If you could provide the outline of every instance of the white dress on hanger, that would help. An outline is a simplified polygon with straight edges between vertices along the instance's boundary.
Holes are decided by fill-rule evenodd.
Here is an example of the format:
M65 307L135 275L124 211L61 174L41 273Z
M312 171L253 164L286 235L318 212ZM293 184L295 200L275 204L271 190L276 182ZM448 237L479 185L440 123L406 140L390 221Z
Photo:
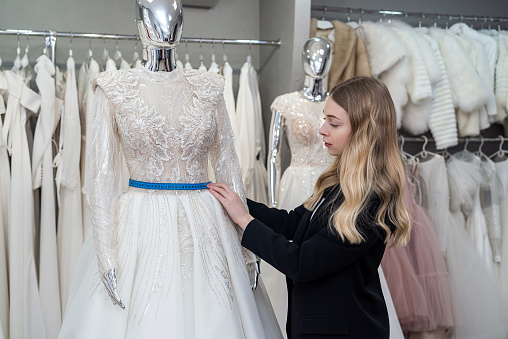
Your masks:
M255 160L255 127L256 119L254 107L255 107L254 100L250 89L249 76L249 63L246 62L241 69L236 107L239 141L239 147L241 151L238 155L241 169L243 182L245 186L246 197L254 200L255 194L254 172Z
M39 289L46 334L48 339L57 337L61 324L61 310L56 238L56 213L53 170L53 148L52 137L60 116L55 112L62 107L62 100L55 98L55 85L54 80L55 68L51 60L45 55L41 55L38 59L34 69L37 74L36 81L41 97L41 107L34 135L34 145L32 155L32 168L33 190L40 189L41 199L40 235Z
M254 105L255 123L255 146L254 150L255 160L253 176L254 190L254 194L253 199L258 202L268 204L268 177L265 165L266 161L265 156L265 138L262 113L260 95L257 77L258 77L257 73L252 63L249 62L249 83Z
M7 130L4 139L3 134L3 127L2 118L5 114L6 110L4 103L3 95L8 95L8 85L2 71L0 71L0 338L8 337L9 323L9 305L8 282L8 273L7 269L8 255L8 241L9 237L8 233L9 217L10 180L11 180L8 154L7 149Z
M493 275L494 273L494 267L492 249L488 235L487 224L480 203L480 185L485 180L480 166L481 160L473 154L467 151L454 154L448 161L447 165L449 176L454 178L454 185L452 185L450 190L451 196L452 211L461 211L466 221L464 225L478 252L484 260L485 265Z
M229 63L226 61L223 66L222 70L222 74L225 78L225 82L224 97L231 125L233 132L235 138L234 143L236 153L239 154L240 152L238 132L238 128L236 114L235 101L233 89L233 70Z
M11 171L11 181L9 239L9 275L10 313L9 338L46 338L46 334L42 315L34 257L34 210L30 156L26 131L27 116L29 111L38 112L40 105L40 97L26 86L23 78L10 71L4 71L9 89L9 96L6 115L4 121L3 132L8 131L7 147L11 150L11 168L16 170Z
M85 184L85 193L93 212L93 232L96 248L89 237L85 240L59 338L225 338L278 339L280 332L273 317L269 317L272 308L259 294L263 292L260 286L254 293L251 289L248 268L253 268L255 256L241 247L238 230L216 199L206 190L153 190L130 187L129 191L118 198L117 189L120 168L118 149L123 146L132 179L146 182L177 183L202 183L208 181L207 162L210 157L218 181L226 183L244 198L241 177L223 97L223 81L220 76L200 71L177 70L157 73L140 67L131 70L102 73L93 81L96 87L93 123L89 128L91 146L87 155L89 170ZM119 294L126 307L124 311L112 303L100 280L102 273L116 267Z
M79 117L78 96L76 84L75 67L74 59L70 56L67 61L67 66L64 111L61 120L59 152L55 158L55 163L57 167L56 178L58 203L59 205L57 235L59 280L62 315L64 313L79 252L83 242L83 227L80 172L81 130Z
M481 338L498 339L505 338L508 333L508 326L506 322L506 305L502 299L501 294L492 274L486 267L483 260L477 251L464 227L464 218L461 212L455 213L450 212L448 203L450 196L449 186L455 185L455 178L448 174L443 157L435 155L427 161L418 164L418 172L421 179L421 186L422 196L427 197L422 200L422 205L432 223L436 228L436 233L445 251L444 256L450 278L451 288L454 293L455 313L457 326L454 332L447 335L448 338L465 339Z
M502 238L501 243L501 260L498 272L498 280L502 289L506 301L508 302L508 158L499 162L495 162L496 171L500 181L499 192L500 215L501 231Z
M87 131L90 119L93 114L93 103L94 97L91 85L91 81L100 71L100 65L93 59L91 59L88 67L83 68L84 85L82 102L80 104L80 120L82 135L80 172L81 176L81 182L83 185L86 175L86 157L85 157L87 146ZM91 231L91 213L88 205L84 199L82 200L83 208L83 237L85 238L87 234ZM78 95L80 94L79 85L78 87ZM80 79L82 74L80 70ZM78 81L81 85L81 80Z

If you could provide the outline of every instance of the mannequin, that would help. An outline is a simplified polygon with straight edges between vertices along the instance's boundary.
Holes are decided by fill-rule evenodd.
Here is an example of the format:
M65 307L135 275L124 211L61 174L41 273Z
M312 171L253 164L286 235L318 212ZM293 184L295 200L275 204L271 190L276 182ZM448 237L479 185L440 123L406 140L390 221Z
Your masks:
M141 64L146 68L152 71L157 72L161 71L170 72L176 69L176 47L180 40L183 28L183 20L182 9L180 1L159 1L137 0L136 21L140 38L143 45L143 60Z
M141 65L151 71L156 72L170 72L176 69L176 53L175 48L178 44L181 37L183 26L183 20L182 9L180 1L174 1L174 4L167 1L161 1L137 0L136 21L140 38L143 45L143 59ZM117 304L125 310L125 305L121 300L117 290L117 284L116 269L112 268L107 270L103 275L102 280L114 304ZM169 18L172 20L165 20Z
M275 99L271 107L273 112L270 133L270 145L268 158L269 202L272 207L291 210L303 203L311 194L316 180L332 160L324 146L318 131L322 124L323 109L328 96L325 78L331 66L331 49L329 44L324 38L313 38L304 43L302 55L302 64L306 76L303 90L282 95ZM280 327L285 328L288 301L287 298L285 277L266 262L261 262L261 269L263 280L265 284ZM282 125L289 140L289 145L291 149L291 165L287 168L282 180L278 180L280 176L280 158L279 154L282 131Z
M302 64L306 76L303 89L298 93L304 98L311 102L325 102L328 97L327 86L324 80L328 73L331 65L331 49L329 44L324 38L312 38L304 44L302 55ZM270 148L268 160L269 192L269 200L272 207L276 207L277 168L280 168L280 158L278 157L280 148L281 126L284 125L284 119L280 110L274 110L272 117L270 132Z
M91 210L93 233L87 236L81 249L59 338L95 338L124 339L169 337L182 339L231 337L249 339L274 339L282 337L268 300L264 296L262 279L254 291L250 286L256 278L256 256L240 246L241 234L206 187L209 182L208 165L210 161L216 180L230 185L240 197L245 197L240 168L234 146L233 135L224 99L224 79L220 75L198 70L179 69L176 65L175 46L181 33L181 3L173 0L137 0L140 34L144 47L143 64L134 68L101 73L93 79L94 103L86 138L92 141L86 155L88 172L83 191ZM122 149L129 172L129 186L126 192L118 194Z

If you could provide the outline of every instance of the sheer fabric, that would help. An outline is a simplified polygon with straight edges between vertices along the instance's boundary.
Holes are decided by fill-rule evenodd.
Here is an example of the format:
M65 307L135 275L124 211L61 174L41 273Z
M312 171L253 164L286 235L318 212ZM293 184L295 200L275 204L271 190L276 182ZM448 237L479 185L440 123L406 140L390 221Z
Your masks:
M279 111L282 115L291 153L291 164L285 171L280 181L278 192L277 203L278 208L291 210L297 207L311 195L316 181L320 174L330 165L333 160L324 146L322 139L318 132L323 122L323 109L326 101L314 102L304 98L298 91L278 96L271 105L271 111ZM281 173L279 168L276 173Z
M170 73L153 73L140 66L131 72L103 73L93 81L96 92L95 112L99 112L93 122L92 151L88 156L88 175L85 188L93 213L93 226L101 271L117 267L113 238L116 223L117 187L117 177L120 167L119 150L122 144L131 179L148 182L195 183L208 181L207 167L208 153L218 182L225 182L244 199L243 187L234 149L232 132L230 127L222 93L223 79L208 73L176 70ZM256 258L248 253L246 262L252 263ZM180 194L179 190L171 194Z
M132 188L118 198L118 178L121 168L121 146L132 179L147 182L197 183L208 181L207 167L210 160L217 181L226 183L244 199L244 194L240 171L233 143L233 137L223 97L224 80L221 76L196 70L175 70L169 73L155 73L139 67L134 69L102 73L92 82L95 93L94 115L87 138L90 142L85 190L93 215L93 240L86 239L78 261L78 269L73 281L60 338L87 338L96 337L123 338L159 337L184 338L221 338L227 332L234 338L277 338L281 336L268 301L263 297L263 286L253 293L250 286L249 269L257 258L251 253L241 248L238 229L208 190L184 191L163 191ZM111 268L116 268L119 294L126 306L125 311L112 304L100 280L100 274Z

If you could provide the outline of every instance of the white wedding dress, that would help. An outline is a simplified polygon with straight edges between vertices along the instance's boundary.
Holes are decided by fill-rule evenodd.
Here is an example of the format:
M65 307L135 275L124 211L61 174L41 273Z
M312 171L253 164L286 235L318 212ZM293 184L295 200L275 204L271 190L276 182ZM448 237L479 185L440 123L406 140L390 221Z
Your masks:
M221 76L196 70L175 70L171 72L151 72L141 66L133 69L102 73L94 80L95 96L94 115L86 137L91 139L85 190L93 215L93 236L86 239L79 258L59 338L236 338L269 339L282 337L262 286L252 292L248 272L257 258L241 247L238 229L208 190L151 190L132 187L118 198L117 191L120 162L118 150L122 147L132 180L156 183L202 183L208 181L207 166L209 157L218 182L226 183L243 198L244 194L241 175L233 143L233 137L223 97L224 80ZM116 267L119 295L126 306L125 311L112 303L100 279L103 272Z
M318 131L322 124L324 116L323 111L326 101L318 102L313 102L303 97L298 91L278 96L271 105L271 110L280 112L283 118L285 131L288 137L289 146L291 151L291 164L284 172L277 190L278 194L276 198L277 208L291 210L302 204L308 198L312 195L314 186L319 176L331 163L334 159L329 154ZM279 168L276 173L281 173Z

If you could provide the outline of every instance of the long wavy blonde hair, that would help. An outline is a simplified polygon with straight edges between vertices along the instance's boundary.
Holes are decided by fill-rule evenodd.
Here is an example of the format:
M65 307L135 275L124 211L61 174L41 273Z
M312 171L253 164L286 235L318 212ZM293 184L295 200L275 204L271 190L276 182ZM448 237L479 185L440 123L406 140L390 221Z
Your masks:
M342 240L354 244L358 244L366 240L356 227L356 223L361 211L365 209L367 204L374 194L380 198L381 204L376 216L377 224L386 231L385 244L392 236L392 246L405 245L410 239L410 216L403 200L405 181L405 167L398 146L395 108L387 87L377 79L366 77L355 77L335 86L331 91L329 100L333 100L348 113L351 125L351 135L342 155L335 158L331 166L321 174L316 183L313 194L303 205L311 211L317 206L326 190L339 184L344 198L343 204L330 216L330 225ZM387 222L395 227L393 234ZM340 192L333 198L338 199Z

